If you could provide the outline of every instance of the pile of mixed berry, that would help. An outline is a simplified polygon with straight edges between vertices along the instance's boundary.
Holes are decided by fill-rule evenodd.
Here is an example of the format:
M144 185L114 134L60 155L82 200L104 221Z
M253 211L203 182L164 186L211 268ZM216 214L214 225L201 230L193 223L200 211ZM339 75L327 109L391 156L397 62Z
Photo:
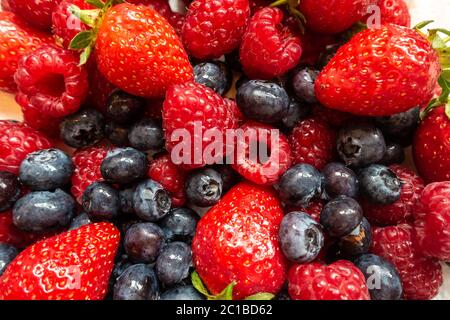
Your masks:
M186 12L175 12L166 0L2 0L0 19L0 89L14 93L23 113L23 122L0 119L0 299L69 299L164 300L297 299L301 300L356 299L433 299L443 282L442 269L450 256L450 79L449 30L432 29L429 21L412 28L405 0L276 0L185 0ZM250 157L254 143L269 150L267 156ZM244 132L245 139L226 139L234 132ZM235 156L238 149L245 156L241 162ZM181 133L193 140L181 141ZM212 148L217 141L227 144Z

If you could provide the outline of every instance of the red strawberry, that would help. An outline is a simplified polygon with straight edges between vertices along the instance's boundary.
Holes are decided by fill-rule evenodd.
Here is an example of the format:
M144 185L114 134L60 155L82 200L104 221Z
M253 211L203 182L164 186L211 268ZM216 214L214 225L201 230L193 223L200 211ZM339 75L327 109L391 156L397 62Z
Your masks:
M50 31L52 24L52 13L55 9L55 8L61 0L7 0L11 11L20 16L23 21L27 21L36 28L40 29L44 31Z
M355 114L375 116L391 115L405 111L428 102L433 95L436 83L441 71L438 55L426 38L415 30L393 25L386 25L376 29L371 29L358 33L345 45L340 48L335 56L319 75L315 84L315 92L319 101L327 107Z
M291 298L295 300L370 300L368 289L366 285L365 277L360 270L349 261L341 260L327 266L320 263L312 263L300 265L295 265L290 269L288 277L288 288Z
M283 16L283 12L277 8L264 8L256 13L252 18L243 37L240 49L240 60L245 73L251 78L264 79L270 79L284 74L297 65L300 60L302 53L302 47L299 38L291 33L290 29L282 24Z
M24 158L30 153L38 150L50 148L52 144L44 135L20 122L4 120L0 120L0 170L8 171L17 174L19 170L19 167Z
M195 0L190 4L186 18L182 30L182 36L183 42L186 48L191 55L199 59L205 59L218 58L225 54L229 53L238 47L240 43L250 17L250 9L248 0Z
M0 47L0 71L0 90L15 91L16 89L16 85L13 77L16 70L19 59L23 56L35 50L44 43L49 43L53 40L50 35L35 30L25 23L20 20L17 16L10 12L0 12L0 43L2 44Z
M379 0L377 4L379 10L381 20L381 24L394 24L406 27L410 27L411 21L411 16L408 7L407 3L403 0ZM374 23L378 22L376 15L379 12L371 11L363 20L364 23Z
M99 300L105 297L109 282L109 278L114 266L114 259L120 240L120 233L111 223L97 223L78 228L39 242L29 247L19 254L7 268L0 278L0 300Z
M402 282L403 290L405 299L418 300L427 300L433 298L438 292L443 280L441 267L438 260L423 257L417 250L413 242L413 231L412 227L406 224L382 228L377 228L373 230L373 242L371 252L382 257L394 264L398 271Z
M212 294L217 294L234 281L236 285L233 291L233 297L238 300L260 292L276 294L281 288L285 280L286 262L281 252L278 242L278 231L283 215L279 200L271 191L246 183L241 183L234 187L199 221L192 246L194 263L198 273Z

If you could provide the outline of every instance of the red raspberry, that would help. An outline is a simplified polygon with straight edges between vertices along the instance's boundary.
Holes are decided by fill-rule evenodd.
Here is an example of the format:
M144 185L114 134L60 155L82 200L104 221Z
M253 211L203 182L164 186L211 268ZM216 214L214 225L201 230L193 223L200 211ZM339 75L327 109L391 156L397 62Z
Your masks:
M335 129L339 129L351 121L356 119L355 115L337 110L324 107L320 105L315 105L312 109L312 116L325 122Z
M415 248L412 237L413 228L405 223L400 225L381 228L375 228L373 231L373 242L371 251L393 263L399 273L403 286L404 298L414 300L427 300L433 298L437 293L443 281L441 267L438 260L423 257Z
M340 260L330 265L323 265L319 263L312 263L300 265L294 265L290 270L288 276L288 288L291 298L295 300L370 300L368 289L366 285L365 277L360 270L349 261Z
M407 3L403 0L380 0L377 4L380 9L381 17L381 24L394 24L410 28L411 20L411 15L410 15ZM363 19L364 23L372 21L368 20L371 16L370 14Z
M250 16L249 0L195 0L190 4L182 30L182 40L188 52L193 56L199 59L205 59L218 58L223 55L231 52L239 46Z
M50 31L52 24L52 13L57 5L61 0L7 0L11 11L12 11L22 18L23 21L27 21L29 23L34 27L46 31Z
M31 128L20 122L4 120L0 120L0 170L3 170L18 174L20 164L27 155L38 150L50 148L52 145L50 141L41 133Z
M248 77L255 79L270 79L284 74L297 65L300 60L302 53L302 48L300 39L292 34L288 27L282 25L283 13L279 8L264 8L256 13L252 18L243 37L240 49L240 60L244 71Z
M105 158L109 148L104 146L95 146L82 149L76 151L72 158L74 166L74 171L71 179L72 183L71 192L78 202L81 203L81 199L84 192L87 187L94 182L103 180L100 168L103 160Z
M260 185L271 185L277 182L281 176L291 165L291 153L287 138L276 129L268 125L255 122L248 122L241 127L244 134L245 139L239 139L238 143L244 144L236 146L236 158L232 166L238 173L248 180ZM260 152L259 147L266 144L269 158L264 161L252 159L252 157L249 153L250 149ZM272 133L274 129L279 136L278 140L274 141L276 143L272 145ZM238 154L240 150L244 154Z
M31 53L21 59L16 73L15 78L19 91L25 94L28 100L32 105L43 113L53 117L62 117L68 115L77 111L80 107L86 97L88 90L88 84L87 73L84 67L79 66L79 59L72 53L56 46L46 45Z
M420 198L422 192L424 188L424 182L419 176L409 169L399 165L392 165L390 168L402 182L401 198L392 204L386 205L379 205L373 204L364 199L361 200L361 204L364 210L364 213L367 219L373 224L383 226L400 224L408 221L408 220L412 215Z
M424 189L420 199L420 203L415 214L415 233L418 246L422 253L440 260L446 261L450 261L450 182L431 183Z
M148 177L153 180L159 182L171 195L172 201L172 205L176 207L180 207L184 205L186 201L185 188L184 189L186 174L179 167L172 163L169 155L165 154L156 158L150 163L148 171Z
M116 88L112 83L108 81L98 69L95 63L95 59L90 59L87 64L88 75L89 85L89 90L88 95L86 99L86 104L95 107L99 111L105 114L107 106L108 99L110 95Z
M311 118L302 121L295 127L289 137L289 141L292 151L293 161L295 164L306 163L311 165L320 170L328 163L334 159L335 152L336 136L336 132L324 122L320 120Z

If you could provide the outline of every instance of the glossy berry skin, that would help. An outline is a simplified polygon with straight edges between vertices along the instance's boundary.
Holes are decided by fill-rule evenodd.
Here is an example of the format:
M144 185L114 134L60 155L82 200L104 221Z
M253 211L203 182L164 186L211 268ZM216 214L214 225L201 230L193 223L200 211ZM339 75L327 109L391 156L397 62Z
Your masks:
M401 195L402 183L401 181L392 170L385 166L376 164L360 170L359 175L360 184L361 188L361 192L368 201L374 204L383 205L388 205L393 203L400 199Z
M10 209L15 202L18 198L20 194L20 184L18 178L13 174L9 172L5 171L0 171L0 212L6 211L6 210Z
M175 208L170 213L159 222L160 227L163 229L166 236L166 241L177 241L190 242L194 236L199 217L196 212L191 209L187 208Z
M113 7L106 13L99 28L95 48L96 61L99 69L111 83L131 94L150 98L163 96L169 86L176 83L182 83L193 79L192 68L180 40L172 26L151 8L125 3Z
M161 300L204 300L204 299L198 291L192 286L188 285L189 286L179 286L168 290L161 294L160 299Z
M251 19L242 40L240 48L240 61L244 71L247 76L253 79L271 79L284 74L297 65L302 54L302 47L299 38L291 33L288 27L282 25L283 13L279 8L264 8L256 13Z
M85 109L65 118L60 125L61 137L66 144L75 148L80 148L93 145L101 140L104 136L105 124L103 115L94 109Z
M316 79L320 71L307 67L305 68L300 68L293 71L291 77L290 84L295 94L299 99L308 103L316 103L317 101L315 96L314 85Z
M106 181L115 184L127 184L135 182L145 177L147 172L147 166L148 164L146 155L138 150L131 148L120 148L109 151L101 165L101 169L102 175Z
M413 241L413 228L405 223L400 225L374 229L373 235L373 243L371 252L391 262L397 269L401 279L403 288L404 298L408 300L428 300L433 298L438 292L443 280L441 266L438 260L424 257L417 248Z
M22 251L8 267L0 279L0 299L11 300L102 300L106 295L109 278L114 265L114 259L120 239L119 231L110 223L97 223L57 235L39 242ZM23 281L17 282L18 277ZM73 278L79 276L78 280Z
M195 0L189 6L185 21L182 30L182 37L183 43L187 50L193 57L204 60L214 58L218 58L223 55L231 52L239 46L250 16L249 0Z
M111 120L119 124L126 124L131 122L144 112L145 104L145 100L140 97L133 96L121 90L115 90L109 97L106 108L106 116Z
M134 194L135 190L135 186L133 185L129 187L126 187L123 189L119 191L120 211L125 214L134 214L133 199Z
M120 206L119 201L119 195L118 191L108 184L104 182L95 182L87 187L83 194L82 202L83 210L87 213L90 218L98 220L111 220L115 218L119 213Z
M322 173L324 178L324 189L326 193L329 197L334 197L338 196L343 195L353 198L357 198L359 191L359 181L357 176L355 172L341 163L333 162L328 164L322 169Z
M283 214L279 200L271 191L248 183L240 183L234 187L212 208L200 220L192 245L194 265L201 278L211 293L218 294L234 280L237 284L232 292L235 299L240 299L259 292L277 293L281 288L285 280L286 263L278 243L278 233Z
M133 204L136 215L143 220L152 222L160 220L170 212L171 204L171 198L167 191L158 183L150 179L149 179L142 182L137 185L133 196Z
M347 165L353 167L362 167L370 164L379 162L383 157L386 150L386 144L382 132L377 128L371 125L370 124L359 124L347 125L339 131L337 139L337 149L340 159Z
M280 226L279 237L281 248L285 257L294 262L303 263L312 262L318 255L324 244L324 236L322 232L322 226L307 214L302 212L291 212L284 216Z
M285 128L288 132L295 128L298 123L303 120L309 115L311 111L311 107L307 104L299 101L296 97L290 97L289 105L287 113L285 117L281 120L282 128Z
M400 277L396 269L393 264L379 256L372 254L364 254L354 261L355 265L364 275L368 284L371 300L401 300L403 291Z
M389 116L375 118L375 123L378 128L382 130L383 134L390 140L401 144L404 146L409 146L412 142L414 133L419 124L420 118L420 109L418 106L407 111Z
M58 188L63 187L69 183L73 170L73 164L71 158L64 152L58 149L44 149L28 154L27 156L21 164L19 172L19 177L22 183L30 189L39 191L52 190Z
M18 252L16 248L8 244L4 243L0 243L0 276L2 275L6 268L11 262L17 256Z
M13 220L12 210L8 210L0 213L0 242L4 243L9 244L19 249L23 249L32 244L38 240L49 235L45 234L31 233L32 232L23 231L19 229L14 225Z
M357 201L346 196L339 196L329 202L324 206L320 216L320 221L321 223L331 236L338 237L342 237L349 234L360 225L363 217L363 212L361 207Z
M387 116L406 111L416 106L426 104L433 96L435 85L441 71L438 54L432 47L430 42L415 30L389 24L380 28L370 29L359 33L338 50L337 54L323 70L317 79L315 85L316 96L321 103L327 107L359 115L374 116ZM355 65L364 67L351 68Z
M231 87L232 83L232 72L228 69L227 65L219 61L213 61L211 62L205 62L198 64L194 66L194 78L195 82L202 84L212 89L217 93L223 96L228 92Z
M159 280L165 285L170 286L180 283L189 276L189 269L192 263L192 254L190 246L182 242L172 242L163 248L156 262L155 270Z
M211 206L215 204L219 201L222 194L223 183L221 175L214 169L207 168L205 169L200 169L191 173L187 178L185 183L186 195L188 201L193 204L197 206L203 207L207 207Z
M53 11L58 4L60 0L25 0L27 1L19 0L7 0L10 10L16 14L22 19L34 27L43 31L50 31L52 24L51 16Z
M122 274L118 277L114 286L113 300L157 300L159 296L159 284L155 272L151 266L143 264L135 264L124 270Z
M69 227L69 230L72 230L77 229L85 225L87 225L93 223L93 222L86 213L82 213L80 214L74 218L72 220Z
M407 3L403 0L382 0L377 3L379 8L381 17L381 24L395 24L401 26L407 27L409 28L411 24L411 15L410 15ZM370 14L362 21L365 23L371 23L373 20L370 19Z
M144 151L149 150L158 151L164 147L164 133L160 123L153 119L142 119L131 126L128 135L129 144L134 148Z
M386 150L384 155L382 159L380 160L380 164L382 164L387 166L395 164L400 164L404 162L405 160L405 152L402 146L398 144L394 143L388 143L386 146Z
M308 118L298 123L289 136L289 143L291 147L294 164L307 163L321 170L325 165L333 160L335 156L336 136L336 132L324 122L318 119L312 118Z
M128 228L124 240L124 248L130 259L135 262L150 263L155 262L160 253L164 243L164 234L162 229L154 223L136 223Z
M338 244L340 251L343 256L350 257L355 257L368 252L372 244L372 229L370 224L367 219L363 217L361 222L352 232L338 240Z
M370 296L366 285L364 276L359 269L355 267L352 263L348 261L341 260L329 265L323 265L317 262L292 266L289 272L288 279L288 288L290 297L294 300L369 300Z
M220 165L221 164L213 166L214 170L215 170L220 173L222 179L223 187L222 185L223 193L224 193L231 189L231 188L239 182L240 182L240 175L230 166L226 164Z

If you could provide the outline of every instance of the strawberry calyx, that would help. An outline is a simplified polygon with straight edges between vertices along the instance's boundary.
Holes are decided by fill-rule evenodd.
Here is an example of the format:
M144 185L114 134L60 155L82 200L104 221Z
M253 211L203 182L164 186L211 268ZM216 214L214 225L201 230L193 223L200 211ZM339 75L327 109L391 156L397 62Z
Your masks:
M299 5L301 0L278 0L270 4L270 7L273 7L286 6L289 13L294 17L295 17L299 26L300 31L304 34L305 32L306 17L304 15L298 8Z

